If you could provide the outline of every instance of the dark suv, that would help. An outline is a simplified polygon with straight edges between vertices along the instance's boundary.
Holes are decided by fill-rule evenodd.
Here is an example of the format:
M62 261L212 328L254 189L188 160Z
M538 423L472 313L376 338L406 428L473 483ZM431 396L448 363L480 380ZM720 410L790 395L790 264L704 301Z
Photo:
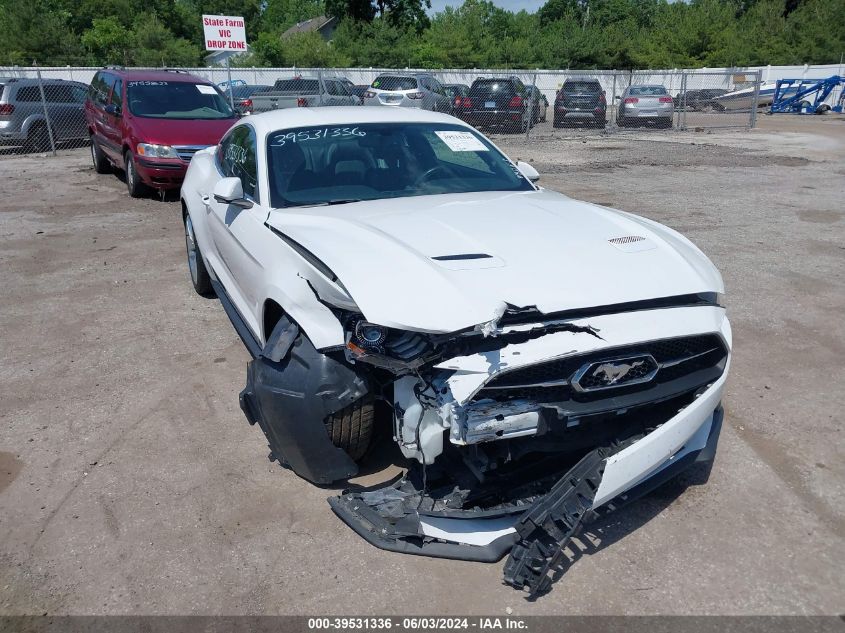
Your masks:
M457 114L470 124L480 128L500 128L508 131L523 132L531 125L532 118L528 110L528 97L525 85L516 76L507 78L477 78L472 84L468 94L461 102L461 107Z
M199 150L216 144L237 119L227 100L217 87L202 78L178 71L131 71L119 69L104 69L96 73L90 86L85 106L85 116L90 137L93 164L97 173L107 173L112 166L125 170L127 186L132 197L140 197L151 187L160 191L180 187L193 154Z
M582 126L587 125L594 125L602 128L606 126L607 102L605 92L596 78L572 78L566 80L556 96L553 121L554 127L562 127L566 125Z

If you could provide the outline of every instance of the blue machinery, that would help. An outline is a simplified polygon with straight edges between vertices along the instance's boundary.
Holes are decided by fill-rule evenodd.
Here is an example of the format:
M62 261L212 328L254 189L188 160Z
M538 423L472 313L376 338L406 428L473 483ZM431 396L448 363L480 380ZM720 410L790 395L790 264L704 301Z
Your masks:
M832 108L823 102L837 86L845 85L845 77L832 76L825 79L783 79L777 80L774 96L770 109L770 113L788 113L807 114L822 113L828 109L841 113L843 109L843 97L845 90L840 93L838 101Z

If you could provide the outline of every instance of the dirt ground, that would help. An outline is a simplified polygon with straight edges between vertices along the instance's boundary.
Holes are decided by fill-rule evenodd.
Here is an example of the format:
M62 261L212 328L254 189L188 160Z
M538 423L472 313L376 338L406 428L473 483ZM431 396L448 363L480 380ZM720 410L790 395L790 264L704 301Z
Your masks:
M706 486L672 484L588 529L583 553L549 594L532 603L501 583L502 566L419 558L383 552L367 544L334 516L325 500L335 490L314 487L269 461L261 431L248 426L237 404L248 357L218 301L199 298L189 285L178 201L132 200L118 176L94 174L86 149L61 152L59 157L4 155L0 164L0 614L505 614L710 614L833 614L845 612L845 438L841 413L845 407L845 119L838 117L764 117L752 132L584 134L560 130L545 140L496 139L512 157L531 161L542 174L541 184L569 195L645 215L684 232L713 259L725 277L736 348L725 401L726 419L714 471ZM396 468L396 455L385 447L365 466L373 480Z

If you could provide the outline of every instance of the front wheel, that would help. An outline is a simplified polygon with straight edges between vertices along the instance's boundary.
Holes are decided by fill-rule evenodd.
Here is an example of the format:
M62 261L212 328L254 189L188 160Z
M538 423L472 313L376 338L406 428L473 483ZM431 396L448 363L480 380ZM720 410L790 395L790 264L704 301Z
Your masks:
M333 444L347 453L353 460L358 461L364 456L370 444L372 436L375 414L374 402L371 398L365 397L351 404L328 417L324 421L325 428Z
M184 220L187 257L187 261L191 280L195 291L202 296L207 296L212 293L212 289L210 276L205 266L201 251L198 245L190 216L186 213Z
M125 171L127 188L131 197L136 198L143 197L147 192L147 186L141 180L138 174L132 153L128 150L125 155Z

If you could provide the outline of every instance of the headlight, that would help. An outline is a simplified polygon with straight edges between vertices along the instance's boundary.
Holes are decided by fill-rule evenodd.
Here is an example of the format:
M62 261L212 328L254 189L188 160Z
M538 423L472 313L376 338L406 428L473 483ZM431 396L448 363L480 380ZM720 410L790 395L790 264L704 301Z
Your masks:
M434 347L428 336L421 333L389 328L368 322L359 314L347 314L343 320L346 333L346 349L348 357L353 360L360 360L387 369L396 370L413 368L426 361Z
M179 158L178 154L174 148L170 146L153 144L139 143L137 146L137 153L142 156L157 158Z

